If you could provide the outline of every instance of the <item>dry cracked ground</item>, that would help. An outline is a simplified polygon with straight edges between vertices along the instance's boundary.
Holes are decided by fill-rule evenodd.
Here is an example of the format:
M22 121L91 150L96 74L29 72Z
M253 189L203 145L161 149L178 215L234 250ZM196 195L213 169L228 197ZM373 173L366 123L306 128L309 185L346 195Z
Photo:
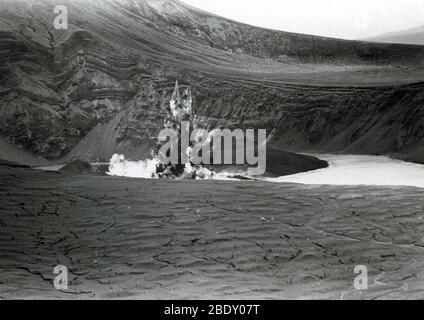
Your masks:
M27 169L2 166L0 170L0 298L109 299L125 298L136 299L216 299L375 299L424 298L424 205L423 190L414 188L309 186L252 182L187 181L178 182L75 175L64 173L49 173ZM70 289L60 291L53 288L53 268L59 264L68 266L70 274ZM353 288L355 265L366 265L369 271L369 289L360 291Z

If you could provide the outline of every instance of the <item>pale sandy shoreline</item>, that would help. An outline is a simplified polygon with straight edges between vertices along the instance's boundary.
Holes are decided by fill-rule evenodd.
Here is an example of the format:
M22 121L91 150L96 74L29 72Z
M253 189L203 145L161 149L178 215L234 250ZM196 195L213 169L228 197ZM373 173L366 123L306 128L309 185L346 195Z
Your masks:
M424 165L395 159L385 156L355 155L321 154L310 154L312 156L328 162L329 166L326 168L275 178L269 178L265 181L273 182L298 183L314 185L354 185L359 186L363 185L386 186L404 186L424 188Z
M424 297L424 201L422 189L398 187L313 186L259 182L185 181L167 181L74 175L0 166L0 257L0 298L109 299L264 299L419 299ZM69 291L61 292L53 288L53 267L59 264L68 265L71 275L71 285ZM354 267L359 264L369 266L370 288L364 292L353 289Z

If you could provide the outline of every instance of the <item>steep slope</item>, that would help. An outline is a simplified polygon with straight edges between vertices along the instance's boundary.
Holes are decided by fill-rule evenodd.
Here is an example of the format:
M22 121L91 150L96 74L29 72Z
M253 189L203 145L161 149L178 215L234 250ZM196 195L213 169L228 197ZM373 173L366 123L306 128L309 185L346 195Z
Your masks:
M350 147L373 124L357 123L364 130L339 143L334 143L328 135L318 136L327 130L338 136L347 129L340 124L340 130L331 128L349 112L359 113L395 102L395 98L387 102L391 94L395 86L423 80L424 47L339 40L257 28L218 17L190 7L178 1L164 0L43 0L37 1L1 0L0 25L0 134L19 147L50 159L75 158L106 160L115 152L124 152L136 157L143 157L155 142L175 80L192 87L195 98L195 109L207 127L219 126L266 128L275 133L273 144L281 149L319 149L327 145L340 151L375 152L382 144L377 140L367 149ZM53 24L55 3L68 6L69 30L55 30ZM411 95L400 101L402 110L392 116L404 118L418 108L419 98ZM421 118L420 113L402 129L418 131ZM405 145L398 145L385 151L405 153ZM421 141L420 135L411 135L408 147ZM332 116L326 121L320 121L329 109ZM359 120L352 116L349 121L352 126ZM394 127L393 135L404 134Z
M226 92L218 100L212 91L208 96L199 95L198 99L199 113L205 115L205 121L209 127L222 127L265 128L272 133L271 148L301 152L342 152L352 154L388 154L400 158L424 163L424 83L399 86L351 87L327 87L292 85L278 85L267 83L260 86L254 83L246 84L242 87L237 83L228 82L222 85L221 92ZM258 95L258 91L264 94ZM197 92L196 86L193 91Z
M47 160L40 156L35 156L30 153L23 150L12 144L0 136L0 160L3 164L4 161L14 163L30 166L39 166L48 165L49 163Z
M384 34L371 38L367 39L369 41L385 43L407 44L420 45L424 45L424 26L421 27L413 28L397 32L393 32Z

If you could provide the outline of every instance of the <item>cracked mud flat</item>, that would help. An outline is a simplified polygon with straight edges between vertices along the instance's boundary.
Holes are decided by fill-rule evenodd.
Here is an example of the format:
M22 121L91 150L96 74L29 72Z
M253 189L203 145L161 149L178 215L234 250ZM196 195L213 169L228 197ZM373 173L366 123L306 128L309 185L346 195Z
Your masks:
M189 181L177 182L74 175L0 166L0 298L111 299L123 298L138 299L257 299L384 299L393 298L416 299L424 297L424 209L423 190L419 188L314 186L252 182ZM59 264L66 265L70 271L70 288L66 292L53 289L53 268ZM369 290L359 291L353 289L354 267L361 264L369 267Z

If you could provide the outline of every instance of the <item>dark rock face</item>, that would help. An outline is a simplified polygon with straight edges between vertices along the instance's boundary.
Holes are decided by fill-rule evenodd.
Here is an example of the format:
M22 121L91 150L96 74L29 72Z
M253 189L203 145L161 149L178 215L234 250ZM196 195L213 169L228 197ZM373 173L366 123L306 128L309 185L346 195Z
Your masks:
M274 149L302 152L343 152L357 154L388 154L405 159L420 162L424 162L424 84L420 84L388 87L351 87L347 88L327 87L283 86L274 89L261 87L238 89L235 84L232 93L218 101L202 96L198 99L199 113L206 116L205 121L211 127L222 126L235 127L240 125L244 128L255 127L265 128L273 135L269 146ZM261 91L263 95L257 95L257 90Z
M312 93L308 98L310 107L304 111L296 112L285 110L276 128L275 138L273 142L275 146L283 147L291 146L292 150L299 150L342 151L352 153L377 154L390 154L411 160L424 161L424 133L423 129L424 111L424 85L419 84L393 88L378 88L358 89L354 94L335 91L316 92L316 97ZM319 100L326 96L327 101Z
M272 145L278 149L350 151L362 153L397 153L415 160L423 160L422 139L421 85L404 85L423 80L424 48L419 46L377 44L331 39L266 30L234 22L196 10L175 0L63 1L44 0L35 2L3 0L0 27L0 134L21 148L50 159L108 160L114 152L124 153L130 158L144 158L155 144L166 114L165 107L170 98L175 80L179 79L183 88L190 86L193 91L195 112L199 115L205 126L211 128L216 126L265 128L273 133ZM55 30L53 26L53 9L56 4L67 5L69 13L69 30Z

